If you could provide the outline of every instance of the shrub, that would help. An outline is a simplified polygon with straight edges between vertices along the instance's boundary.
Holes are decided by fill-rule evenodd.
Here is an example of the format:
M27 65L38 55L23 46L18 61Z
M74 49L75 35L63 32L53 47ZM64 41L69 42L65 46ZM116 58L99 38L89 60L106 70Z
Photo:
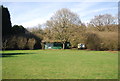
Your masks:
M2 49L17 49L18 47L17 48L17 43L16 36L11 36L13 37L9 36L5 36L2 40L3 41L3 45Z
M35 39L34 38L30 38L27 42L27 45L30 50L34 49L35 41Z
M94 32L88 32L86 35L86 41L85 42L88 49L99 50L100 50L100 42L101 40L99 36Z
M23 34L22 36L22 34L20 35L6 36L2 39L3 44L2 49L4 49L5 51L5 49L9 50L13 49L11 50L24 49L38 49L39 48L40 50L41 47L41 43L40 45L41 41L38 37L38 39L36 38L32 35L27 35Z
M18 37L16 43L17 41L17 45L19 49L25 49L27 42L27 38L23 37L19 36L21 37Z
M116 32L98 32L99 37L100 35L101 43L101 50L118 50L118 33Z
M118 50L118 33L116 32L107 32L103 31L105 32L88 32L86 35L86 39L85 43L86 43L88 49L101 50Z

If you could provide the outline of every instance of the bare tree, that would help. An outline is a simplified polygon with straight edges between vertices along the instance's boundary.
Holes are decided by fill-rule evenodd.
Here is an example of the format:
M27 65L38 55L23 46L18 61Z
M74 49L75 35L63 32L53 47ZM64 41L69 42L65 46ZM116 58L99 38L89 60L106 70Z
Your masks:
M52 18L48 21L47 21L46 25L49 30L50 35L52 35L52 37L55 41L56 38L56 40L60 40L61 41L63 45L63 50L65 47L65 43L68 41L69 37L69 28L73 25L78 25L78 26L82 25L81 20L80 20L78 15L77 14L70 11L69 9L64 8L59 10L51 17Z
M109 14L103 14L105 15L100 15L96 16L90 21L90 25L91 25L95 27L100 31L104 31L106 26L109 31L109 26L117 23L116 20L116 18Z

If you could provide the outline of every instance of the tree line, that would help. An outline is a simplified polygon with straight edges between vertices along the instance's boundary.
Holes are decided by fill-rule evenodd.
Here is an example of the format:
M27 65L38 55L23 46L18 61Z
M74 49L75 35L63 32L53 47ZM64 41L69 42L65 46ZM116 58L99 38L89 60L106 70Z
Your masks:
M59 10L44 24L44 28L41 28L41 25L40 25L36 28L27 29L29 30L33 33L37 35L43 39L45 41L58 40L63 44L63 50L65 46L65 42L70 42L71 44L71 48L77 48L77 46L79 43L83 43L86 44L87 48L87 49L98 50L117 50L119 49L118 42L118 28L117 19L116 17L111 15L112 14L105 14L94 16L94 18L90 20L90 21L87 25L83 23L77 13L75 13L68 9L64 8L63 8Z
M63 8L55 12L55 14L44 24L44 28L42 28L42 25L38 25L37 27L33 28L29 28L25 29L22 25L18 26L18 25L11 26L10 16L9 12L7 8L2 7L3 9L3 13L5 14L6 12L6 15L3 15L3 28L3 34L2 32L3 38L3 49L41 49L42 47L42 41L50 42L51 41L60 41L63 45L63 49L65 48L65 44L66 42L70 42L71 46L71 48L77 48L78 43L82 43L86 44L87 48L87 49L100 50L118 50L120 46L118 46L118 27L117 18L113 16L110 14L104 14L95 16L88 24L84 24L81 20L78 14L73 12L69 9L65 8ZM8 25L10 26L7 26Z

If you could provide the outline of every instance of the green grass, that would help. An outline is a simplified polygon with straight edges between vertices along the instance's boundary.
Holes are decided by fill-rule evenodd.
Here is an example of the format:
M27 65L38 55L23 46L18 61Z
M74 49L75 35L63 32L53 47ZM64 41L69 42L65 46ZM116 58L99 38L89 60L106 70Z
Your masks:
M118 77L118 55L119 54L105 51L93 51L75 50L17 50L13 51L3 51L4 57L2 57L2 66L3 64L2 71L3 79L117 79Z

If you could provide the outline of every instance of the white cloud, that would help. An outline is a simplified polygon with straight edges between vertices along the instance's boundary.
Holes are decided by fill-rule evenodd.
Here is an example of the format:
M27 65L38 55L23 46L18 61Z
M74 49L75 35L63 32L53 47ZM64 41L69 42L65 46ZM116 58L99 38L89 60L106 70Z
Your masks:
M85 10L90 7L95 5L99 3L93 2L86 3L85 1L83 2L82 2L76 5L73 5L71 10L75 12L79 12Z
M119 9L117 7L113 7L111 8L102 8L94 10L87 11L83 12L85 13L79 14L83 17L90 15L88 14L100 12L108 10L113 10L117 9L115 10Z
M111 10L117 10L119 8L115 7L111 7L113 8L103 8L94 10L86 11L85 12L80 14L83 22L85 23L89 23L90 22L90 18L91 19L96 15L94 14L99 13L98 16L100 13L98 12L101 12L109 10L110 11ZM92 14L92 16L89 15ZM116 11L116 12L117 12L118 11Z
M96 9L90 10L90 7L98 7L95 5L99 5L99 3L97 2L86 2L89 0L84 0L86 1L79 3L81 4L73 5L71 10L79 14L81 16L79 17L85 16L91 13L95 13L103 11L108 10L118 9L118 7L113 7L107 8L109 7L105 8L99 8L95 10ZM100 0L102 1L104 0Z
M29 21L21 23L16 23L19 25L23 25L25 28L30 27L28 28L33 27L39 25L37 24L42 24L46 22L46 20L39 18L41 19L36 19Z
M36 25L45 23L45 21L49 19L53 13L49 12L49 8L53 7L51 5L53 4L49 5L44 5L37 7L31 7L30 6L31 10L27 10L28 6L29 7L28 5L26 8L25 4L21 4L24 6L21 7L15 5L18 4L19 3L12 3L15 4L14 7L15 7L15 6L20 8L16 8L17 9L19 9L19 11L24 11L21 13L22 12L18 13L20 12L14 12L17 10L11 10L12 9L15 9L15 8L13 8L13 5L12 8L11 8L10 7L11 12L12 12L11 16L11 20L13 24L12 25L18 24L19 25L23 25L25 27L31 27L36 26ZM26 9L22 9L25 7ZM20 3L19 5L21 5ZM15 13L17 14L14 14Z
M36 26L39 24L43 24L46 23L47 19L48 21L49 19L53 14L54 13L51 13L49 14L45 17L40 17L36 19L28 20L26 22L18 23L15 24L22 25L26 28L28 28Z
M94 13L102 11L109 10L118 9L118 7L114 7L110 8L103 8L91 11L93 12L91 13Z

